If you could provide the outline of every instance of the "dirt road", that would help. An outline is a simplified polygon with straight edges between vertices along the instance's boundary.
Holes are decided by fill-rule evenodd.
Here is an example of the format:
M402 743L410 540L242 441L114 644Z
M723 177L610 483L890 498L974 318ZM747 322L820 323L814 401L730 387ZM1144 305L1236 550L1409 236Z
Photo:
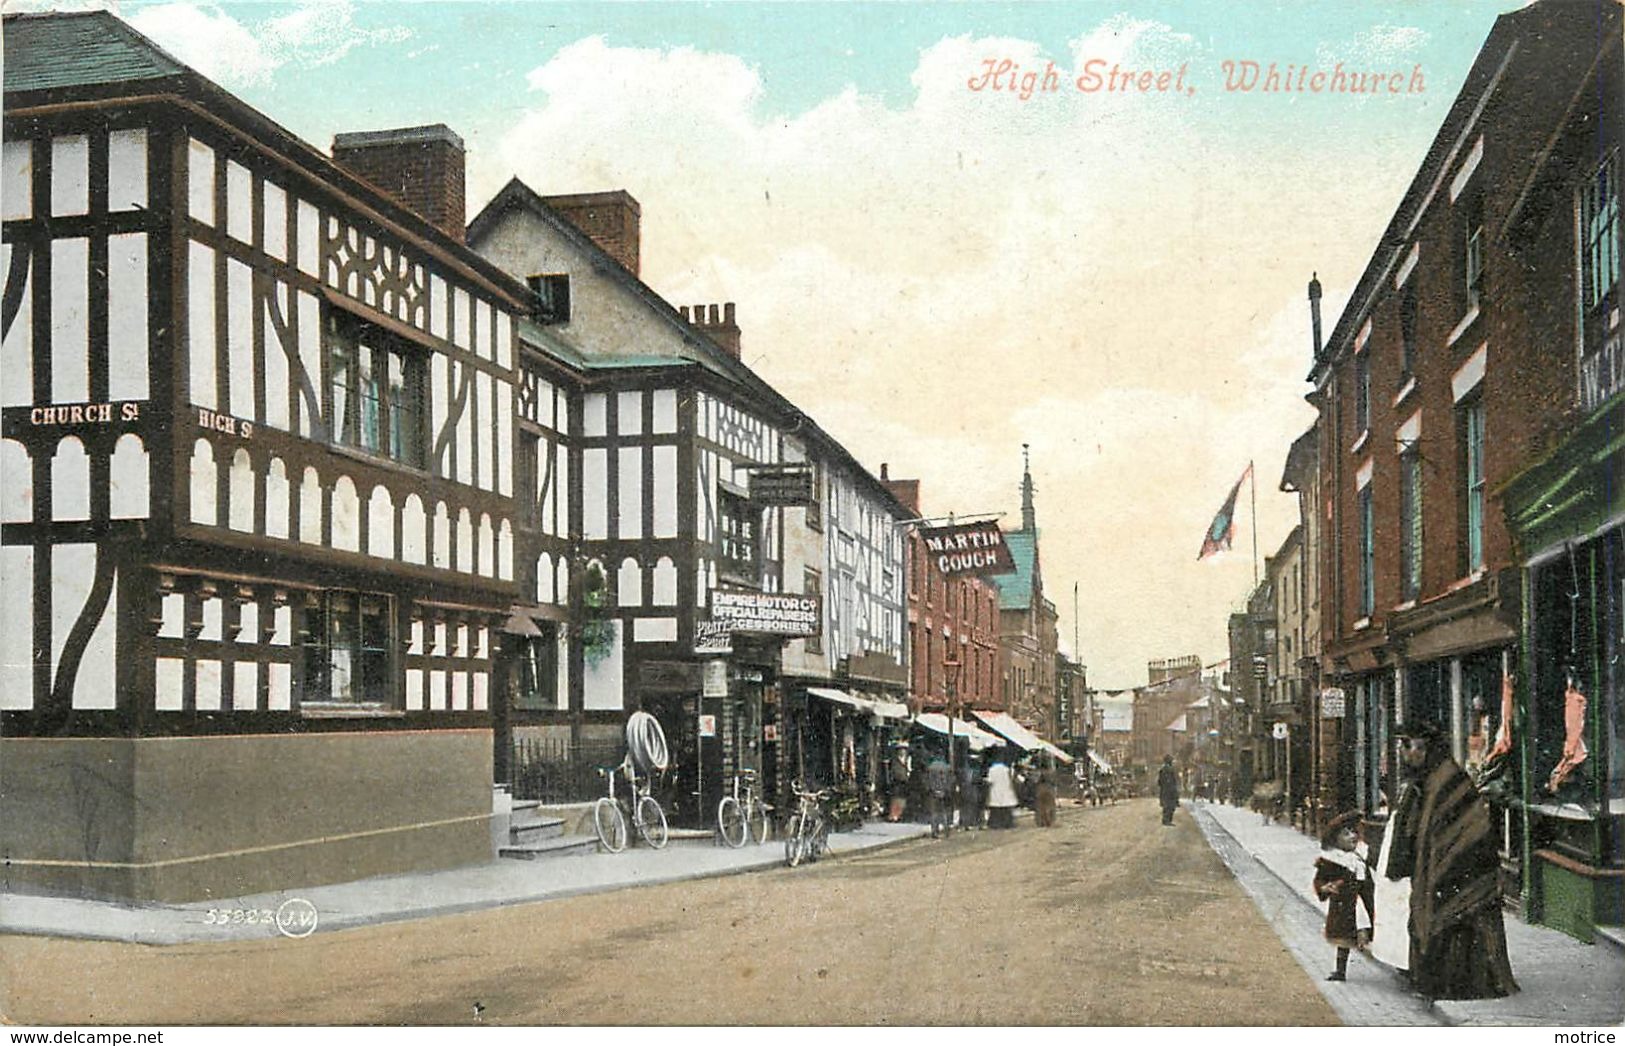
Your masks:
M925 840L806 867L603 894L414 922L261 942L161 947L0 936L0 999L6 1019L31 1024L119 1023L124 1024L644 1024L1333 1024L1336 1016L1184 814L1163 829L1154 802L1139 800L1091 810L1065 804L1057 828L957 834L948 842Z

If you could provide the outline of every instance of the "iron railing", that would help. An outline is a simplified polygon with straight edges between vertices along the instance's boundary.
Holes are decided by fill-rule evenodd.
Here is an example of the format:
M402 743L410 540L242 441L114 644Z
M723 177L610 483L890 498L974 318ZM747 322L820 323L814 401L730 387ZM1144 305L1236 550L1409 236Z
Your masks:
M568 738L518 738L513 742L509 764L509 782L514 799L556 804L587 801L605 794L606 786L598 771L601 767L619 764L627 752L624 743L618 740L572 743Z

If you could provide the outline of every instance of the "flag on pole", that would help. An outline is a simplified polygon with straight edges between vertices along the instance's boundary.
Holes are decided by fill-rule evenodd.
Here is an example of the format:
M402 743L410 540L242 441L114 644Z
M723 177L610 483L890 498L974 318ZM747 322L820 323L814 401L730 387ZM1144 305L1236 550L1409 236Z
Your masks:
M1253 466L1251 462L1236 482L1222 506L1214 518L1204 538L1198 558L1199 561L1219 552L1230 549L1235 527L1235 504L1240 487L1252 473Z

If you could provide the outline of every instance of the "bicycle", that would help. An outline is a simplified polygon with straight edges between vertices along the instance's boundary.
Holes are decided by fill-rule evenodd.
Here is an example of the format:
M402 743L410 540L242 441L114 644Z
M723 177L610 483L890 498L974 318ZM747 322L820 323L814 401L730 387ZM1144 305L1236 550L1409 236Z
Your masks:
M627 760L615 767L600 767L598 773L608 780L608 794L598 799L593 808L594 829L600 842L608 852L618 853L625 849L629 839L627 816L623 803L616 794L616 777L625 770L632 791L631 822L639 835L650 848L661 849L668 843L669 835L666 817L658 801L651 795L649 777L640 781L631 762Z
M804 861L816 861L827 848L830 827L821 804L831 793L829 789L805 791L795 783L791 787L797 801L797 810L788 820L785 831L785 848L786 862L789 867L796 867Z
M742 848L749 837L759 844L766 841L768 834L768 808L757 795L755 786L756 770L745 769L734 777L732 794L722 797L717 810L718 833L722 842L731 848Z

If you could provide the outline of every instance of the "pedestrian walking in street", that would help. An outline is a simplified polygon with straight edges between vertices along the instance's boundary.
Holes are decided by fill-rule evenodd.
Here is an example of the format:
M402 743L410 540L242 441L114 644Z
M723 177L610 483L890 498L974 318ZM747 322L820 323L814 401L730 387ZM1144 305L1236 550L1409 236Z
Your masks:
M910 749L907 741L899 741L892 749L888 764L888 798L887 821L898 822L904 817L907 807L907 795L911 769Z
M1173 824L1173 816L1179 800L1179 786L1178 775L1171 755L1166 755L1158 773L1157 784L1162 813L1162 824L1166 826Z
M963 831L982 827L982 794L981 776L976 756L968 755L960 770L959 789L960 813L960 826Z
M1374 909L1373 882L1368 865L1366 844L1359 839L1357 812L1347 812L1332 819L1321 836L1322 851L1316 860L1313 887L1316 896L1328 904L1324 930L1325 938L1336 947L1336 967L1326 980L1345 981L1350 949L1364 949L1370 941Z
M1051 769L1043 769L1038 772L1034 803L1035 815L1035 823L1040 827L1053 827L1056 819L1056 789Z
M1489 810L1471 779L1451 757L1445 742L1431 725L1416 723L1397 728L1401 760L1412 786L1406 789L1387 829L1395 835L1386 874L1391 880L1407 876L1411 879L1409 972L1414 989L1433 999L1499 998L1519 990L1508 961L1500 895L1498 845Z
M1008 829L1014 827L1014 810L1018 804L1013 771L1000 755L988 768L986 779L988 818L987 822L990 829Z
M932 839L938 838L945 827L951 827L950 803L954 784L953 772L947 761L941 753L935 753L925 770Z

